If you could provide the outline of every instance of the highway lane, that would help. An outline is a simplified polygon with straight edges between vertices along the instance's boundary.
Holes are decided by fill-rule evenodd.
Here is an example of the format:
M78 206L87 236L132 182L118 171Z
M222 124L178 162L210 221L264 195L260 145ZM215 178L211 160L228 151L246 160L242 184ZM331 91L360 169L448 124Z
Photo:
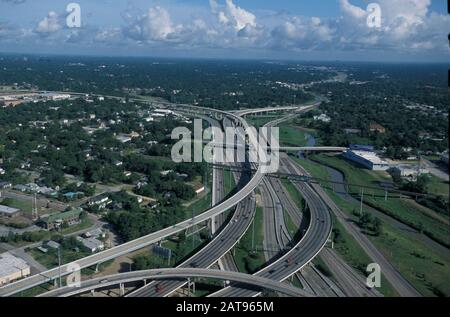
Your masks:
M331 216L326 206L319 197L309 186L305 185L306 189L305 192L307 201L315 202L310 205L311 219L311 223L307 231L304 236L293 248L280 258L253 275L257 276L261 276L279 281L283 281L287 279L305 266L319 253L326 243L331 233L332 225ZM255 296L259 293L240 289L238 287L231 286L209 296L216 297L248 297Z
M52 280L58 277L60 272L62 276L70 273L70 267L77 266L81 269L116 258L117 257L142 248L155 243L165 238L185 230L190 227L205 221L235 206L249 195L258 185L263 177L263 168L259 165L257 170L250 182L245 185L243 189L225 201L202 214L173 226L148 235L107 250L65 265L61 266L61 269L56 268L7 285L0 288L0 296L10 296L19 292ZM164 103L171 109L187 111L195 114L208 115L217 114L230 117L238 124L246 128L250 127L244 119L226 112L217 110L201 108L196 106ZM254 132L249 130L248 140L251 146L249 151L249 155L254 158L256 157L256 150L258 147L258 139Z
M275 198L272 199L277 203L277 208L275 208L275 226L273 229L277 234L277 241L279 250L284 250L290 247L293 242L293 235L288 230L285 221L285 211L297 228L301 228L301 222L303 218L303 214L292 200L280 180L271 178L267 182L271 196ZM297 278L302 281L306 291L309 290L318 296L325 297L344 297L343 293L335 283L323 275L320 271L316 269L312 263L310 263L300 271L296 273ZM290 170L286 166L282 156L280 168L287 171L289 174ZM308 222L308 217L305 217Z
M239 270L233 256L232 251L234 250L231 250L231 251L225 254L218 262L219 266L222 270L239 272ZM232 171L234 172L230 172L231 177L233 177L235 184L240 184L240 180L242 176L241 173L240 173L236 171ZM224 118L222 122L222 124L224 129L227 127L232 126L232 123L228 118ZM224 214L222 214L218 217L220 217L224 218ZM225 222L225 219L221 220ZM236 154L235 157L236 159ZM225 178L224 181L225 183Z
M292 297L310 297L314 296L300 289L281 283L268 279L237 272L231 272L218 270L186 268L178 268L174 269L159 269L144 271L136 271L108 276L81 282L81 287L77 288L73 287L65 287L48 292L37 297L68 297L78 295L93 290L111 287L116 285L140 281L153 280L180 279L197 278L220 279L220 280L237 282L243 287L249 288L268 289L285 294Z
M196 254L178 266L180 268L192 267L207 268L211 267L216 261L220 261L222 255L227 254L239 240L248 228L253 217L254 213L250 214L251 210L255 208L254 204L251 204L252 199L247 199L239 204L231 220L221 232L215 236L213 240ZM165 296L169 295L185 284L184 282L171 281L160 284L158 289L163 291L156 292L154 283L149 284L138 290L131 293L128 297L142 297ZM216 206L224 197L224 186L223 171L213 168L213 187L212 204ZM225 220L224 213L213 218L211 227L216 229L211 233L215 235L217 229L221 228ZM240 177L239 181L235 182L239 185L249 182L249 174L236 174L236 179ZM209 118L205 118L214 128L221 128L219 121ZM213 159L216 160L219 151L224 151L221 149L214 149L214 154ZM221 223L217 222L219 216Z
M218 259L220 265L220 259L222 255L227 253L236 243L240 236L245 232L249 225L244 222L238 222L249 202L245 201L239 204L229 224L205 247L185 262L178 266L179 268L188 267L193 267L210 268ZM158 284L158 293L155 288L155 283L152 283L128 295L130 297L144 297L167 296L186 284L183 282L171 281ZM212 204L215 205L224 198L224 186L223 171L218 169L214 168L213 181L213 187ZM224 214L220 214L212 219L212 227L219 229L225 222ZM220 128L219 123L214 119L206 118L213 127ZM249 180L246 174L243 178L244 183ZM222 149L215 149L216 152ZM214 159L217 157L215 152ZM213 234L217 231L214 229Z
M255 276L261 276L274 279L280 281L284 281L308 264L320 251L325 245L331 233L332 227L332 220L328 208L320 198L309 185L305 184L303 193L306 200L311 202L310 209L311 220L308 229L302 239L289 251L281 257L255 274ZM241 290L237 287L230 286L209 296L215 297L245 297L256 296L259 292L251 292L247 290ZM295 114L286 116L268 123L264 126L269 127L275 126L299 114ZM320 102L311 106L303 107L301 111L308 111L320 104Z
M319 255L332 272L334 277L346 295L350 297L382 297L383 295L378 291L374 288L371 289L367 288L365 281L366 279L364 276L358 273L351 267L333 250L325 247Z
M128 253L135 251L147 246L158 242L165 238L169 237L197 224L204 222L232 208L251 194L261 181L264 174L260 165L258 169L250 180L241 190L225 201L203 213L193 218L184 221L171 227L169 227L115 247L73 262L72 263L61 266L61 274L64 276L71 272L70 268L76 265L81 269L92 266L99 263L102 263ZM51 281L59 276L60 270L56 268L4 286L0 288L0 296L10 296L22 291L41 284ZM257 137L249 130L249 142L254 146L250 151L250 155L255 155L255 148L257 148ZM228 115L234 119L239 121L244 127L248 127L248 123L241 118L223 111L217 111L226 116ZM188 110L192 108L199 112L215 113L216 111L211 109L206 110L199 107L184 106Z
M314 281L307 281L306 276L313 276L318 281L319 289L327 291L323 285L329 285L332 290L331 295L336 295L340 296L344 294L351 297L382 296L377 290L368 290L365 286L365 278L358 274L332 251L325 247L319 255L325 262L334 275L339 284L339 287L336 285L322 274L314 267L307 267L297 275L305 274L299 278L303 286L302 280L307 283L310 288ZM287 155L282 154L280 159L281 159L283 171L287 173L298 173L291 159ZM298 217L291 217L292 220L297 227L299 226L299 221ZM283 187L279 179L275 179L272 181L278 185L278 186ZM298 188L298 184L293 184ZM352 287L352 282L356 286ZM319 295L316 291L315 294Z
M374 262L379 264L385 277L401 297L417 297L421 295L396 269L373 244L348 217L332 200L323 189L320 185L311 183L312 188L320 195L325 203L333 212L340 223L348 233L352 235L362 248ZM292 163L299 175L310 175L302 167L295 162Z
M270 179L269 182L276 191L271 194L278 196L282 207L277 216L279 225L274 229L278 231L279 239L278 239L280 249L284 249L292 243L293 235L289 232L285 223L284 211L287 211L287 215L290 217L296 228L300 228L303 214L291 199L289 195L279 179ZM310 263L300 271L296 273L297 278L305 283L305 289L312 290L317 296L324 297L344 297L343 293L335 283L323 275L320 271L316 269L312 263ZM290 174L289 168L281 156L281 168Z
M224 270L229 271L233 271L238 272L239 270L233 256L232 251L234 250L230 250L229 252L224 255L221 259L220 258L218 263L222 265L221 269ZM233 176L235 180L235 183L238 184L240 180L238 180L241 175L240 173L232 172ZM256 206L253 207L256 208Z
M270 193L265 181L259 186L263 205L263 230L264 234L263 243L263 252L265 259L268 263L278 255L281 251L278 245L277 240L274 221L274 210L276 203Z
M246 232L250 225L254 216L255 210L255 199L251 197L246 199L243 203L239 204L231 220L227 226L209 243L196 254L182 264L177 267L179 268L210 268L219 259L225 254L229 252ZM160 285L163 291L156 292L155 285L150 284L128 295L128 297L154 297L167 296L174 292L177 289L183 286L186 282L172 281L170 282L166 282Z

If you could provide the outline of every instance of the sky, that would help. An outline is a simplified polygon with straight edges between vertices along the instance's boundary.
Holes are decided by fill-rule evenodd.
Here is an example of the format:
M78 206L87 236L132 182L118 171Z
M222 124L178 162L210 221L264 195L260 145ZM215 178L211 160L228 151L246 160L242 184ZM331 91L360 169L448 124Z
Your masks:
M72 1L58 0L0 0L0 53L129 56L216 58L318 60L376 61L387 62L450 62L448 35L450 31L450 17L447 13L447 1L443 0L217 0L71 0L79 4L81 26L72 28L67 23L67 5ZM367 22L370 15L366 8L374 2L380 10L380 24L376 26Z

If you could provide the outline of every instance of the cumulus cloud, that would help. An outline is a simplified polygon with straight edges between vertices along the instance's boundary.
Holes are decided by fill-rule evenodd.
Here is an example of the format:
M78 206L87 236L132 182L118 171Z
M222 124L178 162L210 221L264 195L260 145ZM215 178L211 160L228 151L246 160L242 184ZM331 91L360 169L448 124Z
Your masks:
M343 15L339 23L339 42L342 46L350 48L358 47L367 49L374 48L396 50L417 50L448 49L447 44L445 43L446 31L450 26L450 17L446 15L442 15L434 13L429 14L429 7L431 4L431 0L398 0L394 1L386 0L378 0L382 14L382 24L380 29L374 29L368 28L366 24L367 12L361 8L350 3L349 0L340 0L340 5Z
M225 0L225 6L220 6L216 0L210 0L210 6L213 13L217 14L218 18L221 23L226 25L230 25L234 27L236 31L240 31L248 25L251 27L256 27L256 16L252 13L240 7L235 5L232 0Z
M271 47L275 49L280 48L298 50L308 50L317 49L326 46L328 47L332 41L335 30L333 29L317 17L307 18L293 17L272 30L271 37Z
M81 29L71 30L65 27L65 15L50 11L31 32L41 38L70 42L99 43L103 45L139 45L143 47L161 47L187 49L191 48L208 49L212 48L225 49L254 49L292 52L307 51L327 51L331 50L348 51L356 50L409 52L414 51L421 52L438 51L443 52L448 49L445 32L450 26L450 17L445 14L430 12L431 0L377 0L382 10L382 28L371 28L367 26L367 8L355 5L353 0L335 0L341 10L339 16L324 18L293 15L286 12L252 12L245 8L239 6L232 0L209 0L209 6L191 16L187 13L182 15L171 7L154 6L144 10L130 5L129 9L122 13L122 25L100 26L85 26ZM0 38L11 36L10 26L6 27L0 25ZM20 2L23 0L0 0L4 2Z
M169 12L163 8L158 6L156 7L149 8L146 14L134 18L130 15L128 15L129 24L124 28L124 32L131 38L141 41L163 41L169 39L170 35L182 29L182 26L174 26L171 19Z
M37 27L35 28L35 32L40 34L47 35L57 32L62 29L62 24L61 24L59 15L55 12L54 11L50 11L46 17L38 23Z

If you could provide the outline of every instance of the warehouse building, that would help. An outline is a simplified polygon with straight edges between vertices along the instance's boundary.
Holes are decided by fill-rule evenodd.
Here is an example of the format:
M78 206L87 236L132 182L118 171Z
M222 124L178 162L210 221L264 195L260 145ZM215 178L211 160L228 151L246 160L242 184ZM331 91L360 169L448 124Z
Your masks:
M0 205L0 218L13 218L19 216L21 213L20 209L10 207L2 205Z
M77 240L82 243L84 247L92 253L99 252L104 250L105 246L103 242L95 238L88 238L86 239L81 237L77 237Z
M7 253L0 254L0 287L4 285L12 282L21 278L28 277L31 273L30 266L22 259L18 258L7 252Z
M376 171L385 171L389 169L389 164L385 161L378 157L376 153L369 151L354 150L350 149L343 154L345 158L351 161L368 169Z

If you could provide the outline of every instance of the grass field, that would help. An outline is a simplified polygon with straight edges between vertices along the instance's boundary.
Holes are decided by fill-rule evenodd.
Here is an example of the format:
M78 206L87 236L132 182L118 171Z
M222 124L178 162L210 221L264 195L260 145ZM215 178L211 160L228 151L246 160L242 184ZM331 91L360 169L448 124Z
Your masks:
M341 255L345 262L364 275L366 275L366 269L368 265L373 262L370 258L360 246L356 240L351 236L337 220L333 215L334 221L334 237L336 236L336 232L339 232L340 239L335 239L334 248L340 256ZM381 284L381 288L378 290L385 296L390 297L397 296L397 294L388 281L382 275Z
M23 212L26 213L31 214L32 209L32 205L31 201L20 200L12 198L4 198L3 200L1 199L0 198L0 202L3 201L5 199L9 202L8 205L10 207L19 209Z
M397 194L388 194L389 198L385 202L383 190L377 190L365 189L364 202L369 205L418 230L422 231L430 237L443 244L449 246L450 242L449 237L448 224L443 217L432 210L418 204L412 199L408 197L401 197ZM334 168L340 171L344 174L347 181L352 184L358 184L368 186L378 186L380 181L389 181L390 177L384 172L375 172L359 168L348 162L337 157L332 157L325 155L315 155L312 159ZM359 191L355 186L350 186L349 191L354 195L358 195Z
M58 255L57 250L49 248L47 253L44 253L35 248L33 248L27 251L34 259L44 266L49 269L54 268L58 266ZM77 260L84 257L91 255L88 251L80 250L79 252L73 251L75 250L62 249L61 254L61 264L66 264Z
M223 173L223 177L224 193L225 197L234 191L235 187L236 187L236 183L231 171L229 170L224 170Z
M292 219L289 214L285 211L284 214L284 218L286 225L288 231L291 237L295 237L297 232L298 232L299 228L296 226L292 220Z
M300 165L308 171L311 175L313 177L325 180L329 180L329 175L327 171L320 165L314 162L296 157L297 156L292 156L293 159Z
M163 246L172 250L173 252L172 258L171 265L175 265L183 261L200 248L206 241L200 238L201 233L206 233L210 230L206 229L203 229L198 232L192 235L186 236L184 240L179 242L175 242L170 240L167 241L162 244ZM164 262L160 257L160 261L163 261L162 265L167 266L168 264L167 260Z
M383 222L383 234L378 237L371 237L371 239L376 246L402 274L419 292L425 296L450 296L450 263L443 258L438 254L418 240L412 239L401 232L393 228L385 222Z
M300 210L304 210L305 205L305 201L301 194L291 182L287 180L282 180L283 187L287 190L290 197L298 207Z
M287 190L290 197L296 205L300 210L304 210L305 206L305 202L303 198L300 193L291 182L287 180L283 180L282 183L283 183L283 187ZM295 237L299 229L294 223L291 218L289 214L285 211L284 214L285 223L289 233L292 237Z
M297 128L293 126L287 125L282 125L279 132L280 142L279 140L280 145L285 146L305 146L307 143L307 139L305 133Z
M192 214L197 215L205 211L211 207L212 199L212 195L211 191L212 187L212 173L209 173L209 176L207 181L207 185L205 190L208 191L202 197L198 198L192 202L191 202L189 206L185 208L185 212L186 218L188 218L192 217Z
M437 177L433 175L430 175L430 182L428 186L428 192L439 195L441 195L448 198L449 196L449 183L444 181Z
M270 122L280 117L278 116L259 116L261 117L256 116L252 116L247 118L247 122L257 128L261 127Z
M450 283L448 279L449 273L449 263L438 254L406 232L397 230L391 226L387 222L383 221L383 234L378 237L369 237L376 246L390 261L408 281L410 281L424 296L433 296L445 294L449 296ZM448 237L448 228L445 224L417 210L424 207L417 204L410 199L401 199L389 198L387 203L384 203L384 199L378 199L378 205L384 206L385 210L395 212L406 221L418 221L417 218L424 222L423 226L427 225L438 232L440 231L442 235ZM360 208L346 201L328 189L327 192L336 204L356 221L353 210ZM337 246L337 248L344 257L346 261L356 267L361 266L362 259L354 259L354 246L347 248L353 252L346 253L342 247ZM360 178L358 182L373 182L379 179L368 171L364 170L357 172ZM312 174L316 174L321 165L315 164ZM375 199L369 195L365 195L365 201L371 201ZM344 169L342 166L349 163L344 162L340 162L340 167L348 172L350 168ZM339 229L339 224L335 222L335 227ZM303 164L306 169L308 168Z
M448 295L450 284L445 277L449 275L449 263L444 259L429 248L425 246L422 242L402 231L397 230L384 221L382 221L383 225L383 234L377 237L373 236L369 236L375 245L409 282L417 288L420 293L426 296L432 296L440 293ZM338 206L350 216L354 221L358 220L352 211L358 207L344 200L329 190L327 190L328 194ZM431 269L433 270L430 274L424 273Z
M260 269L265 264L265 260L263 252L259 251L253 252L252 246L253 224L252 222L249 229L243 237L235 248L235 261L238 268L240 272L249 273L253 273ZM263 230L263 211L262 207L257 207L255 216L254 220L255 238L255 246L258 247L262 246L264 237Z

